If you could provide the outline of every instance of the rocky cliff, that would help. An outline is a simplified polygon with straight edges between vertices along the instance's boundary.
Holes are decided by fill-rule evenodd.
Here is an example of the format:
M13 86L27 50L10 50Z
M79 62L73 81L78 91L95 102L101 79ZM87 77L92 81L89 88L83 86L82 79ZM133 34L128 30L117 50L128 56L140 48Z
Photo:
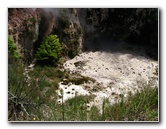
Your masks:
M15 9L17 8L10 8L8 12L8 33L16 45L19 52L25 64L30 64L34 58L34 54L36 50L39 46L44 38L49 35L52 34L56 34L60 40L64 49L63 56L73 58L77 53L81 52L82 48L82 28L81 28L76 9L43 9L21 8Z
M80 22L84 31L84 39L85 43L84 45L87 51L88 50L93 50L110 51L121 52L121 48L123 48L124 47L116 48L117 44L118 45L125 42L127 47L128 43L133 46L141 46L149 57L154 59L158 59L158 9L156 8L92 8L90 9L76 9L78 10ZM136 54L137 56L136 52L131 54Z
M35 9L19 9L11 8L13 9L9 9L8 14L8 33L16 45L19 52L19 53L24 61L25 64L32 60L34 51L34 43L38 40L39 28L39 21L40 21L37 13Z
M95 50L108 51L112 51L116 52L121 51L121 47L115 47L124 42L134 45L142 46L145 52L150 58L157 59L158 57L158 9L109 9L103 8L85 9L55 9L44 9L40 8L38 9L26 8L22 8L14 9L10 8L8 14L8 32L11 37L16 44L19 51L24 60L25 64L29 64L34 58L34 53L41 43L44 38L51 34L57 34L62 44L64 49L63 56L72 58L76 56L80 52L83 50L90 50L97 51Z

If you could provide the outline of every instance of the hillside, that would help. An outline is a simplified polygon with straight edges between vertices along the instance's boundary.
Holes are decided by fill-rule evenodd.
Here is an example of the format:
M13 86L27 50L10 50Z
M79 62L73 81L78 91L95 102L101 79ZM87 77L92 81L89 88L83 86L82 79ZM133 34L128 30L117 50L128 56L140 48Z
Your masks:
M75 8L77 9L69 8L60 9L54 8L9 8L8 13L8 73L8 120L11 121L97 121L158 121L158 74L158 45L158 9L152 8L141 9L133 8L114 8L105 9L99 8Z

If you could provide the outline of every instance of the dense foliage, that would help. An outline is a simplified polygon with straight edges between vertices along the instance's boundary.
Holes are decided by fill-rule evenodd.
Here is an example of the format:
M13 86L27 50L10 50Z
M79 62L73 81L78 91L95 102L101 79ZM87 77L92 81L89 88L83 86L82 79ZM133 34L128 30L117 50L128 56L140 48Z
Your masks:
M18 59L19 58L19 54L18 54L16 46L12 40L10 36L8 36L8 49L9 57L13 56L15 58L13 59ZM11 58L10 57L10 59L11 59ZM9 61L10 61L10 60L9 59Z
M62 47L57 36L58 35L50 35L46 37L41 44L36 53L36 57L37 59L40 63L53 65L56 64L60 57L62 49Z

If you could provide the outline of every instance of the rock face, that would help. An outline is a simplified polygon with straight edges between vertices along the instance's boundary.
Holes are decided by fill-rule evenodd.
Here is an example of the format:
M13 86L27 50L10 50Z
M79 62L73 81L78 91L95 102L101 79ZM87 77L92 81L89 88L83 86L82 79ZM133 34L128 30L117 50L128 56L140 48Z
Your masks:
M21 54L24 59L25 64L30 64L36 50L47 35L54 34L58 35L59 39L63 46L64 50L63 56L66 56L72 58L74 57L84 49L85 50L94 51L98 50L103 51L111 51L114 47L114 43L118 44L123 41L124 42L128 42L132 44L136 44L144 47L146 52L150 58L158 59L158 9L153 8L153 9L115 9L111 8L109 9L105 8L85 9L52 9L54 8L46 9L42 8L38 9L28 8L9 8L8 17L8 26L9 34L16 44L20 54ZM112 46L109 49L108 46Z
M145 50L149 57L154 59L157 60L158 58L158 9L156 8L148 9L132 8L134 9L128 8L122 9L118 8L114 9L115 8L92 8L88 9L78 9L78 12L81 25L84 31L84 45L86 50L93 51L101 50L104 51L108 51L108 52L114 48L114 43L118 44L122 42L127 42L132 44L133 45L138 45L143 46L141 47L147 50ZM111 46L111 48L107 47Z
M39 19L37 13L35 9L13 9L15 8L11 9L9 7L8 18L8 33L16 44L17 48L19 52L19 53L24 60L24 63L27 64L32 60L34 52L34 43L37 41L39 32Z
M9 8L8 17L8 33L16 45L19 52L23 60L24 64L29 65L34 59L34 54L37 48L38 48L42 41L45 37L51 34L56 34L60 40L64 49L63 57L64 56L66 56L72 58L78 53L81 52L82 48L82 29L80 25L79 20L76 9L42 9L22 8Z

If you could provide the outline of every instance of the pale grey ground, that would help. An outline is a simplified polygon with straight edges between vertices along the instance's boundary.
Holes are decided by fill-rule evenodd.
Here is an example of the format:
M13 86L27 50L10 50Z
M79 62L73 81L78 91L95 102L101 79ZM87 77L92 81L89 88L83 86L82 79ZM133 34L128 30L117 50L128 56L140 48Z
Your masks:
M89 102L87 105L90 105L90 108L93 105L97 106L100 110L102 107L103 99L106 98L109 100L110 104L113 104L121 101L122 95L126 100L129 94L134 94L140 91L143 87L148 85L146 84L150 84L151 88L158 85L158 77L159 76L155 75L155 71L158 66L158 62L147 58L142 56L135 56L131 54L103 52L98 51L96 52L84 52L80 54L74 58L65 62L63 66L65 67L63 68L73 74L76 73L92 78L96 80L96 82L94 83L90 81L86 83L79 85L75 85L71 83L67 85L62 85L64 84L60 83L60 89L57 91L60 97L61 95L62 97L60 90L63 90L63 100L65 101L70 98L73 98L77 92L77 95L95 95L95 96L94 100ZM93 90L96 85L100 86L100 90L96 89L97 90ZM58 100L59 103L63 102L61 97ZM78 62L77 63L81 64L77 66L74 63Z

